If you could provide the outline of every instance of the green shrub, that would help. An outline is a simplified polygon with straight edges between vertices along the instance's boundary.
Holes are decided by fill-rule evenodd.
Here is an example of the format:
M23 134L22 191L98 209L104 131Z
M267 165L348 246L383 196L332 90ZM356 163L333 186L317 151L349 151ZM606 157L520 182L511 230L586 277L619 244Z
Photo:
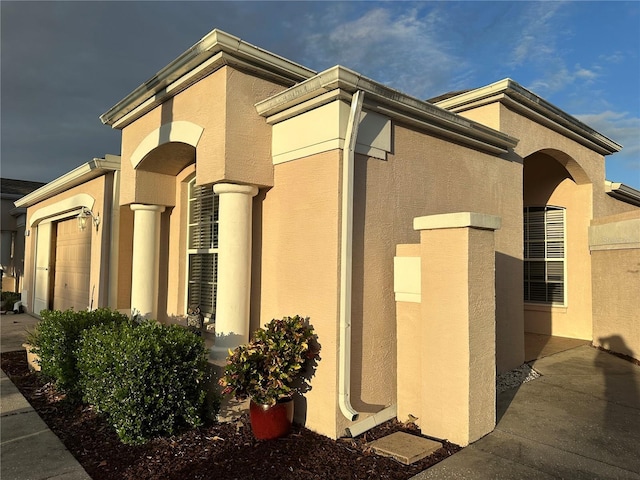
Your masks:
M315 340L314 330L308 325L308 319L297 316L272 320L262 328L256 330L250 342L239 346L228 356L223 376L218 383L223 387L222 394L232 394L239 400L250 398L257 404L275 405L278 400L292 396L295 392L307 387L306 382L300 378L308 361L316 357L319 351L319 346Z
M81 334L85 329L98 325L110 325L130 322L127 316L108 309L99 309L91 311L75 311L70 309L65 311L53 310L47 310L40 312L41 320L33 332L29 334L28 340L34 347L33 352L39 356L42 374L54 380L57 387L73 398L80 397L81 393L78 386L79 374L77 367L76 350Z
M201 424L206 387L205 383L206 351L202 339L178 325L165 326L154 322L143 322L139 324L128 323L111 326L98 326L83 333L78 352L78 367L81 373L80 384L84 394L84 400L106 416L124 443L138 444L160 435L171 434L183 426L197 426Z
M13 311L13 307L16 302L20 299L20 294L14 292L8 291L2 291L0 295L1 296L0 301L0 309L4 311Z

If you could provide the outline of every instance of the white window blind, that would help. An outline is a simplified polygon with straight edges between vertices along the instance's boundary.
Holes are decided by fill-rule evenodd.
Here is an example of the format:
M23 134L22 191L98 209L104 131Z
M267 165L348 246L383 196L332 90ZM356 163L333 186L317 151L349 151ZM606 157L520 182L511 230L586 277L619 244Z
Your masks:
M547 206L540 207L525 207L524 212L524 301L529 302L542 303L556 305L565 305L565 209L561 207Z
M187 233L188 275L187 301L189 306L199 306L203 314L208 317L215 317L218 252L218 197L213 191L212 187L195 186L195 178L189 182L188 195L188 218Z

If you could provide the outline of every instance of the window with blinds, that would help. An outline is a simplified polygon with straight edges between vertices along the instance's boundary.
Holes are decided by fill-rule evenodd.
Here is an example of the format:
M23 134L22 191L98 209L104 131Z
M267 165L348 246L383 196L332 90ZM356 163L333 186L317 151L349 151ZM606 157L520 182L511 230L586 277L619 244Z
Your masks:
M188 183L188 214L187 237L188 269L188 277L187 298L188 306L199 306L203 314L208 317L215 317L218 252L218 197L213 191L211 186L204 187L195 185L195 178Z
M531 302L558 305L565 305L565 209L561 207L545 206L543 207L525 207L524 212L524 301Z

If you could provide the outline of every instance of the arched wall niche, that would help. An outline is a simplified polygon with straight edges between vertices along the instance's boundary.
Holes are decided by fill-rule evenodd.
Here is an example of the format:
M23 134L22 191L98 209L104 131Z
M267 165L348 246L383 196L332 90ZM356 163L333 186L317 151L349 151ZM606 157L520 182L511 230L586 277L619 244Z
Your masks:
M204 128L194 123L186 121L175 121L164 124L147 135L139 144L131 156L131 164L134 169L149 171L175 176L188 165L195 161L195 150L201 138Z

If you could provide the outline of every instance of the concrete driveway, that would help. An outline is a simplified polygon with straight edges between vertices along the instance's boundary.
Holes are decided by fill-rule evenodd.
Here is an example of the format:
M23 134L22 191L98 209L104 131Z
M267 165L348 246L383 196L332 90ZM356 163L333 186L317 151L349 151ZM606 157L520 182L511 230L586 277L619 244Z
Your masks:
M582 346L534 361L533 366L542 377L499 395L497 408L498 424L495 431L439 464L413 478L421 479L640 479L640 366L587 346Z

